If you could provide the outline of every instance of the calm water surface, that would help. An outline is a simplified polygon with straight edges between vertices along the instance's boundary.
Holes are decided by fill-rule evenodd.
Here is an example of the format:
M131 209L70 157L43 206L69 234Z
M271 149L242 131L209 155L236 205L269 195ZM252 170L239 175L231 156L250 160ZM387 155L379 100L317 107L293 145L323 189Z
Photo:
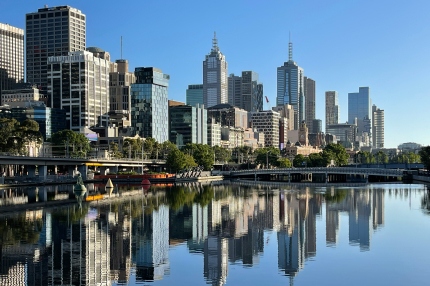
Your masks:
M152 187L146 190L131 186L120 186L115 189L111 200L16 212L0 215L0 285L259 285L430 285L430 194L427 186L418 184L402 184L342 186L314 188L296 185L282 187L270 186L247 186L235 184L221 184L208 186L195 185L170 187ZM137 195L127 196L133 190Z

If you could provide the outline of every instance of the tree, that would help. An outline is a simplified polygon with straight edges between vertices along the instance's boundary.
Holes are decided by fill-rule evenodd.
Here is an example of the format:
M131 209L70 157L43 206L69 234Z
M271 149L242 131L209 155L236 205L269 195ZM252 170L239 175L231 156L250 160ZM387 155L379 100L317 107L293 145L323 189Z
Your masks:
M114 142L111 142L109 146L109 150L110 154L111 157L117 159L122 158L123 156L122 152L120 152L119 148L118 143Z
M322 153L311 153L313 154L309 154L308 159L308 167L326 167L327 165L327 163L325 159L323 158Z
M143 145L141 138L125 138L123 144L123 156L127 158L142 159L143 154L142 153L142 143Z
M338 144L331 143L326 146L322 152L322 156L327 163L327 166L333 160L336 166L340 166L348 164L349 155L347 154L346 150L342 145Z
M297 154L294 159L293 162L293 166L296 167L303 167L307 166L308 162L308 158L304 156L301 154Z
M384 152L380 150L375 154L376 163L380 164L384 164L388 163L388 155Z
M213 149L215 156L215 161L218 162L227 162L231 160L231 154L229 150L219 146L217 145L213 147Z
M176 173L187 168L197 166L192 156L188 154L184 154L181 150L175 149L171 151L167 157L166 162L166 167L167 165L170 171L171 172Z
M263 148L259 148L254 151L255 160L255 164L259 164L263 166L270 167L266 164L268 163L269 165L276 166L278 165L278 159L280 155L280 150L274 147L267 147Z
M277 167L282 168L290 168L292 167L292 163L291 162L288 158L282 157L278 159L277 163Z
M159 145L159 154L158 158L161 159L166 159L168 155L171 151L176 150L178 150L178 148L175 144L170 141L166 141Z
M188 143L180 150L182 151L186 154L188 154L192 156L197 164L203 166L204 170L208 171L212 169L214 162L214 151L210 146L206 144L202 144Z
M422 147L420 151L419 152L420 159L424 166L427 170L428 172L430 169L430 146L425 146L427 147Z
M53 145L52 147L54 154L62 156L77 157L84 157L91 150L89 141L84 134L80 133L70 130L62 130L52 134L51 141Z

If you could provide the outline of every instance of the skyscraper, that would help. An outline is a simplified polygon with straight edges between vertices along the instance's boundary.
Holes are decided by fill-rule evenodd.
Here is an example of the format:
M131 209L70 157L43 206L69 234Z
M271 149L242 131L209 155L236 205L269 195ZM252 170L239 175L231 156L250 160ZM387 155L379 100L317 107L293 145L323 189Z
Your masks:
M369 144L365 138L371 138L371 131L372 125L371 121L372 117L370 91L369 87L359 87L359 93L348 93L348 123L353 124L357 118L357 135L361 137L360 141L364 143L368 146Z
M78 9L67 6L58 6L49 8L46 6L35 12L26 14L26 74L27 82L38 85L42 93L46 91L47 83L47 58L54 56L67 56L69 52L85 50L86 44L86 16ZM51 103L50 98L47 103Z
M12 89L14 84L19 82L23 82L24 72L24 51L23 47L24 39L24 30L22 29L5 24L0 23L0 97L3 90L8 90Z
M198 104L199 105L203 105L204 100L203 99L203 84L191 84L193 85L188 85L188 89L186 91L186 104L194 107Z
M175 106L169 106L169 140L175 144L180 148L184 147L187 143L203 144L207 144L207 110L202 106L179 105Z
M304 87L305 109L305 117L306 125L307 125L309 129L309 133L313 133L317 132L313 129L313 121L315 118L315 111L316 95L315 97L316 90L315 81L312 79L305 76L304 79Z
M241 76L236 76L232 73L228 78L228 85L229 103L234 106L238 107L245 110L249 112L255 112L263 110L263 85L259 81L258 77L258 73L251 71L243 71Z
M133 133L138 135L144 138L151 137L160 143L162 143L168 140L168 87L170 76L164 73L159 69L151 67L139 67L135 69L136 81L137 82L131 85L131 104L132 108L131 113L131 125L133 129Z
M289 46L289 62L284 62L283 66L277 68L277 105L283 105L288 104L293 106L294 112L294 130L299 130L299 123L305 119L305 108L304 104L305 100L304 95L304 70L295 63L292 58L292 44L290 41Z
M376 105L372 105L372 137L373 147L376 148L384 148L384 110L379 109Z
M85 128L96 126L107 126L107 115L109 111L109 75L110 61L96 57L93 53L86 51L78 51L76 52L71 52L66 56L53 56L48 58L47 62L48 74L47 72L48 90L48 96L50 100L50 106L54 108L65 109L66 113L67 128L81 133L85 132Z
M339 122L339 110L338 99L338 95L337 91L326 91L325 94L325 130L327 134L327 128L329 125L338 124Z
M228 72L228 65L226 61L225 57L220 51L215 32L213 40L213 45L210 53L208 54L203 62L203 94L204 104L206 108L219 104L228 102Z

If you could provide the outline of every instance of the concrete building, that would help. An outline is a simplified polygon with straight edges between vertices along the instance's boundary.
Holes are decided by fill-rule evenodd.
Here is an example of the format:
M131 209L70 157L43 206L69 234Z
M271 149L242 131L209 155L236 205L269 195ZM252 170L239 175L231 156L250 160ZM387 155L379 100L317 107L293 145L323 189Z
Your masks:
M355 124L344 123L342 124L333 124L326 127L326 134L336 135L336 140L349 145L353 146L356 140L355 140L357 133L357 125Z
M326 91L325 94L325 129L327 134L327 127L330 125L338 124L339 122L339 115L340 117L339 110L338 95L337 91Z
M214 119L215 123L219 123L223 126L230 126L244 129L248 128L248 113L247 111L231 105L227 104L220 104L208 108L208 118L211 122Z
M49 104L52 108L66 109L66 118L67 128L79 132L84 133L85 128L89 128L95 126L107 126L109 107L109 77L110 61L95 57L92 52L84 51L77 52L71 52L66 56L53 56L48 58L48 71L47 76Z
M227 103L228 101L228 65L226 61L225 57L220 51L218 45L218 41L214 33L213 43L211 51L205 58L203 62L203 93L204 105L208 108L218 104Z
M49 70L48 58L55 56L67 56L69 52L80 51L84 51L86 47L86 16L78 9L67 6L48 7L46 4L45 7L40 9L36 12L26 14L25 44L26 48L26 81L38 86L42 93L46 92L49 83L47 77ZM48 100L48 104L52 103L52 100Z
M24 30L7 24L0 23L0 96L3 90L10 90L14 88L14 84L21 82L23 82L24 76Z
M214 119L208 118L207 129L207 137L208 145L212 147L215 146L221 146L221 124L216 122Z
M305 109L305 117L306 125L307 125L309 129L309 133L313 133L316 132L313 128L313 120L315 119L316 113L315 109L316 107L316 85L314 80L310 78L305 76L304 79L304 87Z
M2 90L1 96L1 100L2 104L8 104L12 102L20 102L39 101L40 97L39 90L35 85L23 83L18 83L20 84L15 84L13 88L6 90Z
M194 107L198 104L199 106L203 106L204 102L203 95L203 84L195 84L191 85L188 85L188 89L186 91L186 104Z
M169 140L180 148L189 143L203 144L207 144L207 110L197 104L196 106L185 105L169 106Z
M254 112L263 110L263 85L259 83L258 74L252 71L243 71L241 76L236 76L233 74L230 75L228 79L228 85L229 103L234 106L238 107L245 110L249 112Z
M226 147L224 148L232 149L238 147L244 146L244 129L242 128L237 128L230 126L222 126L221 129L221 146Z
M293 105L286 104L285 105L281 105L274 107L272 107L272 110L279 113L280 114L282 118L286 118L287 120L287 126L286 124L287 131L294 130L294 110L292 106Z
M298 131L299 123L305 119L305 109L304 102L305 104L304 85L304 70L300 67L293 61L292 56L292 44L290 41L289 46L289 58L288 62L284 62L283 66L277 68L277 106L282 106L286 104L292 105L294 112L294 129Z
M359 92L353 93L348 93L348 123L353 124L357 118L357 131L358 141L363 142L365 146L371 146L370 142L366 142L367 138L371 139L372 125L372 110L371 105L370 91L369 87L359 87Z
M248 128L244 130L244 146L247 146L252 148L252 150L254 150L258 148L263 147L264 143L264 133L258 131L251 128Z
M271 110L266 110L268 111L254 112L250 113L251 117L251 127L259 132L265 133L264 134L265 143L264 141L264 147L268 147L272 146L279 149L279 126L280 114L276 112Z
M168 140L168 88L170 76L164 73L159 69L151 67L139 67L135 69L136 83L131 85L131 98L132 102L131 121L133 132L143 138L151 137L160 143L162 143Z
M379 109L376 105L372 105L372 137L373 147L376 148L384 148L384 110Z
M110 124L114 125L119 127L130 126L131 122L131 84L136 83L136 78L133 72L129 72L129 65L127 60L123 59L115 60L115 63L111 63L111 66L109 76L109 107L109 114Z

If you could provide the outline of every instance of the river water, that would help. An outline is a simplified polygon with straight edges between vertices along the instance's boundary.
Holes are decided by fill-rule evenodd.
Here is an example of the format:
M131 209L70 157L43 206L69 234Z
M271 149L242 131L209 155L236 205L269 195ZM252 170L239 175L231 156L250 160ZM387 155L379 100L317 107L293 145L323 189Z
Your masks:
M0 214L0 285L241 285L429 285L430 247L430 194L427 186L420 184L384 184L319 186L293 185L278 186L270 185L248 186L236 183L205 185L195 184L144 189L139 186L116 186L111 199L3 213Z

